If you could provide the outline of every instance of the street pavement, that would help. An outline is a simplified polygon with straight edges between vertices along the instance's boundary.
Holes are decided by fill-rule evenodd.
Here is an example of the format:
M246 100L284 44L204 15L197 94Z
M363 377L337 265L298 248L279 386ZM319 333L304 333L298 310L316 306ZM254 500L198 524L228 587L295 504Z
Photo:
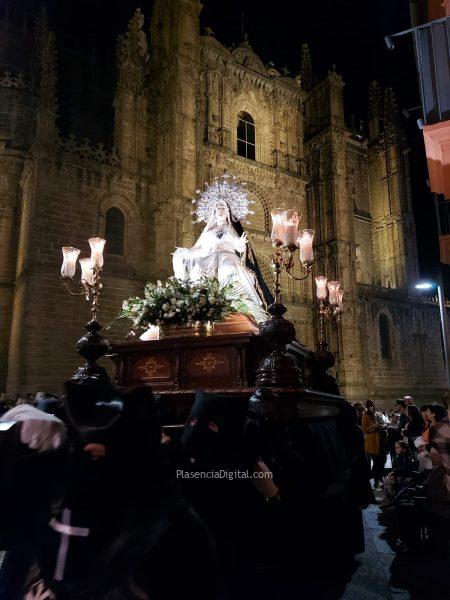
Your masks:
M371 505L364 512L365 546L365 552L357 556L357 561L361 564L355 571L342 596L342 600L450 600L450 560L439 559L427 553L414 553L396 554L385 540L381 537L385 531L385 527L379 523L380 508L376 505ZM319 600L332 600L325 597Z

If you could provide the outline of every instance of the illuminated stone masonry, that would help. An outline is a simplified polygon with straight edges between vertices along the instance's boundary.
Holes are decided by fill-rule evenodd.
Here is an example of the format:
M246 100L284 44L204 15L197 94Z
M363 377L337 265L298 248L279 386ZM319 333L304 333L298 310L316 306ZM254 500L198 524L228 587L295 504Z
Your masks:
M247 39L229 50L210 32L199 35L200 2L189 0L169 3L155 0L149 38L141 11L136 11L119 43L115 99L114 147L108 148L72 136L61 138L57 130L57 35L53 35L44 12L38 19L31 37L24 27L0 21L0 121L0 388L11 392L60 391L62 382L72 374L79 360L72 348L88 316L88 308L65 294L58 280L61 246L72 245L86 253L85 239L97 235L107 238L100 315L105 326L114 320L124 298L141 293L145 281L171 275L174 246L192 247L200 232L191 215L196 190L226 170L244 181L255 211L245 228L266 282L271 285L270 209L277 207L297 209L302 215L301 228L316 229L316 272L341 281L346 294L346 310L338 327L331 325L327 338L337 358L335 370L344 394L351 400L373 398L388 401L407 393L429 400L440 397L445 384L444 365L440 353L438 309L433 303L423 303L408 294L417 277L417 256L410 200L407 149L399 126L393 93L373 85L370 94L369 136L344 124L343 81L334 71L315 85L308 50L304 47L299 76L294 77L260 61ZM317 341L311 277L299 283L282 276L283 299L300 341L313 348ZM112 341L123 340L126 324L115 324L104 333ZM380 321L383 325L383 350L380 335Z

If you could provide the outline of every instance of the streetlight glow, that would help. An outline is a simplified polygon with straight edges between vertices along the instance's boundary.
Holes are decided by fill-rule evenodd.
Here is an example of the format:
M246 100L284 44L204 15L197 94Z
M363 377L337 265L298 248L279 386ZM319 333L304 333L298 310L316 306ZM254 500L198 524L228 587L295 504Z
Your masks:
M436 284L429 282L423 282L415 285L415 288L418 289L423 289L425 290L432 289Z

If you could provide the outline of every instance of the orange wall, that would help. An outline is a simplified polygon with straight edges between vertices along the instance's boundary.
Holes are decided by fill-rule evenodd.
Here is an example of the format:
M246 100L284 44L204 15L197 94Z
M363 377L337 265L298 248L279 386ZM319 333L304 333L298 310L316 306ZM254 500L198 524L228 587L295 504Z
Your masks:
M426 23L446 16L450 16L450 0L410 0L411 23L413 27L422 25Z
M450 0L428 0L428 20L430 21L444 17L450 15Z

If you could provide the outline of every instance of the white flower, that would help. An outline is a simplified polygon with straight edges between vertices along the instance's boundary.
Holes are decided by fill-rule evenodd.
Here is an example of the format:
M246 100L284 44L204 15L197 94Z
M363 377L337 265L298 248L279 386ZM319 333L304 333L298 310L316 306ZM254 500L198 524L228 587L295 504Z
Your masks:
M164 303L162 306L162 308L164 311L168 311L170 307L170 306L168 303Z

